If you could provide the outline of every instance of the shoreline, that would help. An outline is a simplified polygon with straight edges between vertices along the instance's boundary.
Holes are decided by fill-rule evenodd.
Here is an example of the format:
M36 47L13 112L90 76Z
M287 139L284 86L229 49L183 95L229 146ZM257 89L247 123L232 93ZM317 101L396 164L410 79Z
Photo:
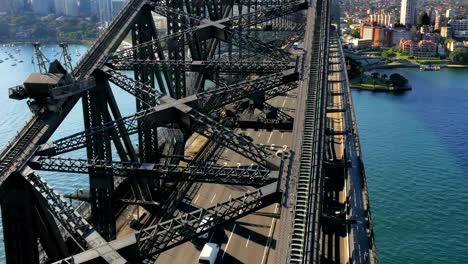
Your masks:
M20 45L31 44L36 42L40 42L42 44L57 44L65 42L68 44L73 45L88 45L88 43L91 43L95 41L96 40L91 40L71 41L63 41L57 40L53 41L49 40L31 40L11 41L4 41L0 40L0 45Z
M418 68L422 65L428 65L426 64L403 64L399 65L389 64L385 64L383 65L379 65L368 67L367 70L374 69L386 69L405 68ZM436 65L442 68L463 69L468 69L468 65L454 64L447 64L443 65Z
M351 89L368 91L375 92L385 92L396 93L400 93L412 90L412 87L410 86L396 88L389 86L379 86L373 87L369 86L365 86L357 84L350 84L350 87Z

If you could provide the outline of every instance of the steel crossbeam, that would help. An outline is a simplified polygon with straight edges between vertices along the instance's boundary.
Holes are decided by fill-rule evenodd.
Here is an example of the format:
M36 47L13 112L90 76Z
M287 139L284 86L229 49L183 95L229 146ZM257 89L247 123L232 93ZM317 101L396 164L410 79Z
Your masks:
M273 172L261 166L241 166L235 167L221 166L213 164L195 165L160 164L132 162L97 160L76 159L70 158L48 157L42 157L38 156L28 163L35 170L51 171L87 174L90 167L101 169L111 172L115 176L127 177L140 175L153 176L165 181L172 182L182 181L203 182L238 185L242 185L261 186L277 180L277 172Z
M201 208L172 219L130 234L116 240L111 241L106 245L120 252L131 252L132 248L138 248L140 253L141 259L132 260L138 262L188 241L202 234L210 231L216 226L220 225L233 221L267 206L281 201L281 193L277 191L277 185L274 183L264 187L220 203L212 207L206 208ZM101 248L96 248L79 253L73 256L54 263L54 264L73 263L80 261L80 263L89 262L98 258ZM202 221L202 219L210 219L207 221Z
M166 96L161 97L161 101L166 103L167 105L171 105L184 114L190 116L193 124L192 129L197 132L209 138L211 138L214 134L218 134L220 136L216 137L218 143L258 163L274 169L278 169L280 165L278 159L273 157L269 152L257 146L250 141L243 137L235 134L233 131L225 127L209 117L184 104L178 104L176 100ZM128 79L128 83L132 83L131 87L135 87L143 85L136 81ZM166 113L171 110L162 106L163 113ZM159 121L164 121L165 115L160 115ZM224 99L223 103L227 103ZM155 122L159 124L163 122ZM285 76L279 76L282 78Z
M260 61L244 60L228 61L218 60L204 61L160 60L158 61L152 60L112 59L108 63L110 67L116 70L132 70L140 68L149 68L161 70L165 69L174 70L178 69L186 71L199 72L210 75L215 72L230 74L236 73L237 74L246 74L250 73L261 74L268 74L280 72L294 67L294 65L285 61Z
M297 84L289 83L297 78L297 73L286 73L277 74L238 84L222 88L222 93L216 90L208 91L198 95L178 100L165 96L155 90L145 89L144 85L117 72L111 71L109 80L117 84L123 89L139 98L141 93L146 93L149 98L154 98L148 102L160 103L164 103L164 105L157 106L124 118L106 123L101 126L92 128L88 130L74 134L44 145L39 149L38 153L42 155L55 155L64 153L79 149L85 146L86 141L86 137L98 133L102 133L115 127L121 126L125 127L126 133L131 134L138 132L137 121L141 119L160 124L166 124L173 121L172 117L177 115L173 107L182 107L184 113L190 112L193 109L185 104L187 104L206 112L235 101L244 98L250 94L261 91L261 87L265 91L278 89L275 94L284 93L294 88ZM217 129L219 132L228 133L224 139L229 140L229 135L236 135L228 129L218 125L215 121L199 112L191 114L198 120L204 120L211 124L217 124ZM233 140L237 139L238 142L243 142L249 146L252 144L244 139L232 136ZM252 158L256 155L264 155L255 150L254 152L249 154ZM241 150L226 142L237 151ZM118 129L117 134L119 137L123 136ZM206 131L202 133L206 135L213 134ZM210 129L206 125L202 127ZM189 103L194 101L198 104ZM252 146L252 150L257 149Z

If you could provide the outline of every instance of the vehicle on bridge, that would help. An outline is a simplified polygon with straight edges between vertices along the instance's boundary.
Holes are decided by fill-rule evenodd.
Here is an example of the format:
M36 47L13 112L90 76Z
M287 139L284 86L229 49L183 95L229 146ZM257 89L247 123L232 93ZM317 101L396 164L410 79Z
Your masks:
M219 250L220 249L218 244L212 243L206 243L202 250L200 254L198 263L201 264L214 264L216 260Z

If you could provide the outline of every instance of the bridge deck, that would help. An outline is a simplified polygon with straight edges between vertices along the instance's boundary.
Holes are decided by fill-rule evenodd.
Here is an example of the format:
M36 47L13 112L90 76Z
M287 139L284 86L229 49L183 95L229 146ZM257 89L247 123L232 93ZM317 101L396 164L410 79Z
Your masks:
M221 244L221 251L217 259L226 263L259 263L275 263L275 252L280 226L277 218L281 207L280 205L271 205L253 214L244 217L219 229L207 239ZM197 190L191 194L191 200L187 207L193 206L206 208L220 201L224 201L253 189L247 186L234 186L215 184L203 184L195 187ZM206 240L198 239L167 251L160 255L155 263L196 263L203 245ZM256 144L263 144L278 151L285 148L289 150L293 140L291 132L274 130L270 131L247 129L241 132L252 138ZM297 89L291 91L285 96L278 96L268 101L271 105L283 108L286 113L294 115L296 103ZM251 161L226 148L217 162L221 165L233 166L242 165L251 165Z

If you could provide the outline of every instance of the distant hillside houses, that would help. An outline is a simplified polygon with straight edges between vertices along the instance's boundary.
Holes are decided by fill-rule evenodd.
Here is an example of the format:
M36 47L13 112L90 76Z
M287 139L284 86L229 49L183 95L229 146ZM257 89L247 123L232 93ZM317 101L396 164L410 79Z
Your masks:
M409 56L420 57L434 57L438 56L438 44L430 40L422 40L418 42L416 42L410 39L402 39L400 42L399 46L401 51L409 55Z

